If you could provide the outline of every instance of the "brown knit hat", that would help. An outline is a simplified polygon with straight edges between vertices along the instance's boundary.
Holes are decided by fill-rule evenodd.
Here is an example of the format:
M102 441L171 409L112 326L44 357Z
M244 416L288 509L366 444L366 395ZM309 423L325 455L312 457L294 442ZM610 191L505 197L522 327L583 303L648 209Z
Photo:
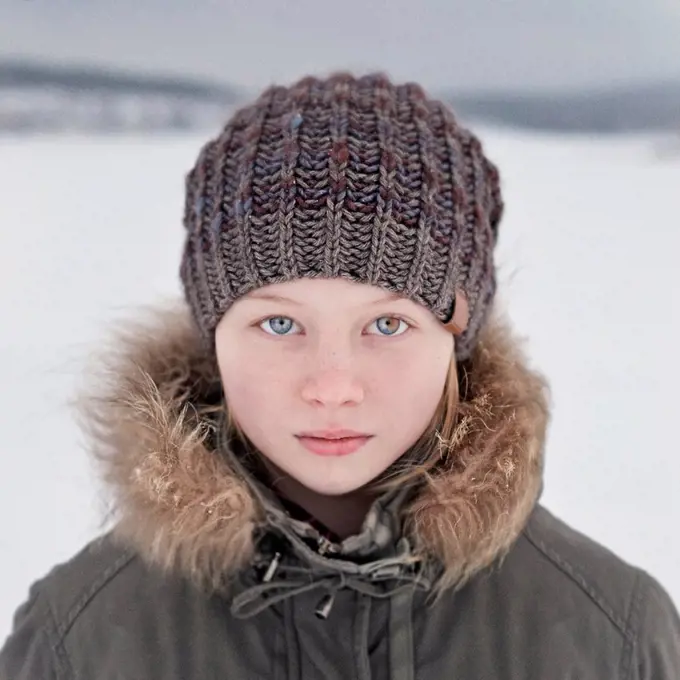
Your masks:
M271 86L253 103L235 112L220 134L202 147L196 164L187 176L184 222L187 232L180 275L193 316L206 341L214 347L214 331L223 314L237 298L258 287L302 277L341 277L382 287L423 304L459 335L455 352L460 360L468 358L488 313L496 288L493 252L503 208L497 169L484 155L479 139L459 124L449 108L427 96L416 83L397 85L381 74L358 78L342 73L323 79L307 77L289 87Z

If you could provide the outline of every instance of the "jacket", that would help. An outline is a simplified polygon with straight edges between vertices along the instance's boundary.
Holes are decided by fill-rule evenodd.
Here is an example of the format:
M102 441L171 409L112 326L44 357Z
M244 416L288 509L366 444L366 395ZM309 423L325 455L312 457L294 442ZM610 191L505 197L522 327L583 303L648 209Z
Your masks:
M0 680L269 680L400 680L466 678L497 680L677 680L680 676L680 618L667 593L654 578L566 525L540 504L548 398L544 380L530 369L508 326L495 317L488 324L465 371L468 388L461 398L455 454L439 462L428 482L387 492L375 501L358 535L330 544L310 523L294 519L270 490L251 473L220 427L225 412L216 365L205 353L183 307L162 312L120 334L94 392L86 396L83 423L92 438L92 450L112 491L113 527L32 585L27 601L16 612L13 631L0 652Z

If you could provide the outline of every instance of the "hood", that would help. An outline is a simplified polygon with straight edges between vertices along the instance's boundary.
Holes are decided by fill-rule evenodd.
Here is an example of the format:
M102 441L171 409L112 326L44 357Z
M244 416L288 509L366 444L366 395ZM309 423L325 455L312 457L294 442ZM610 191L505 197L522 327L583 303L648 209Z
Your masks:
M270 521L271 514L234 452L224 451L216 427L226 411L216 359L207 354L184 303L143 311L138 320L121 323L101 352L97 352L88 385L79 398L79 421L111 494L111 510L115 521L113 537L138 553L148 562L181 573L202 586L215 589L254 558L257 532ZM493 315L482 332L472 358L459 368L465 371L453 451L438 463L425 484L418 487L401 509L404 531L416 554L440 565L442 587L460 583L505 554L521 532L541 493L544 443L548 418L547 391L544 379L528 367L519 343L503 320Z

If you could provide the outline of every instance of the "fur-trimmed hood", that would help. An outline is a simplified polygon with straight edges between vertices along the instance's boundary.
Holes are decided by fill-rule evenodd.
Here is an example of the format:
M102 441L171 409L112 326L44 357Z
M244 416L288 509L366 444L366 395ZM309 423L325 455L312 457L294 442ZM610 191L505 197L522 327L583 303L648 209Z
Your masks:
M260 494L233 452L223 450L215 428L225 408L216 359L207 355L183 303L173 308L151 310L141 321L122 325L105 351L97 356L96 375L80 399L81 422L112 493L112 509L116 520L114 536L148 561L168 570L177 570L204 586L214 588L254 558L256 534L273 518ZM544 379L528 368L518 343L505 323L493 316L482 333L473 356L465 367L467 388L459 408L455 451L437 464L431 480L417 491L400 510L403 531L416 555L433 557L443 570L443 583L460 584L507 552L523 528L540 495L542 486L543 448L548 417L547 390Z

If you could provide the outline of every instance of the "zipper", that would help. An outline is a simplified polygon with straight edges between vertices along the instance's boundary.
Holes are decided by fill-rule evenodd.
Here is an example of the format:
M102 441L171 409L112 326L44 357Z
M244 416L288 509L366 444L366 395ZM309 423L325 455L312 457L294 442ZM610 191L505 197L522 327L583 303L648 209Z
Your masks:
M281 552L276 552L267 569L262 579L262 583L267 583L271 581L280 563L281 557Z
M338 553L339 551L338 547L331 541L324 536L320 535L317 541L317 551L319 555L324 556L324 555Z

